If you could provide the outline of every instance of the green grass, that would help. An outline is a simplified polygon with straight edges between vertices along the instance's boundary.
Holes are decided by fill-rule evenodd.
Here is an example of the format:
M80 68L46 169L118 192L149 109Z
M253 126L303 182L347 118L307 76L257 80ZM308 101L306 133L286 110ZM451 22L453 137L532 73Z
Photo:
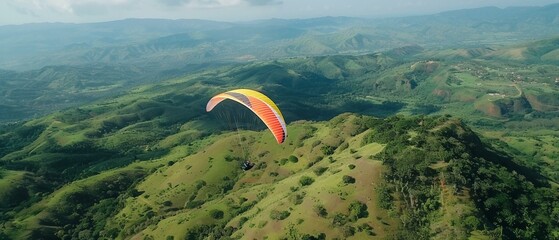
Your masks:
M21 186L22 182L20 182L24 179L26 172L20 171L14 171L2 169L0 169L0 196L3 196L0 198L0 202L6 204L13 204L13 202L8 202L11 200L3 198L11 191L16 187Z
M237 133L228 134L214 141L209 145L200 149L197 153L180 159L171 166L160 167L137 187L143 194L127 201L126 207L119 212L113 220L113 224L123 224L129 228L139 224L135 219L142 219L141 215L149 207L158 212L164 211L163 201L168 200L172 202L174 207L180 208L175 213L156 224L145 228L141 234L161 238L171 235L177 237L183 236L189 228L202 224L217 223L208 216L208 209L222 209L226 214L224 220L230 226L236 227L235 223L242 217L250 218L235 234L240 237L274 236L279 237L285 234L290 224L297 224L297 219L315 219L314 212L307 211L318 202L324 204L329 212L346 212L349 200L340 200L340 195L348 199L359 198L368 203L371 214L378 215L392 223L388 226L376 221L371 222L379 235L391 232L396 223L389 219L388 214L376 209L374 191L370 191L370 187L381 181L380 174L382 167L380 162L363 158L355 159L355 155L371 156L383 149L381 145L371 145L361 146L363 133L348 140L349 148L331 156L337 161L332 164L326 158L310 168L306 165L310 160L305 156L314 154L317 148L313 148L311 143L329 136L330 131L339 131L340 128L328 128L323 124L297 123L289 126L289 141L295 141L293 145L277 145L268 131L258 132L240 132L249 139L254 138L257 143L250 145L251 149L266 149L271 151L257 161L266 162L268 166L261 170L256 169L246 172L231 170L238 169L238 162L225 162L224 157L229 154ZM340 230L327 227L331 219L327 218L319 221L305 221L296 227L300 233L317 234L322 231L329 236L340 236ZM245 196L249 201L258 200L257 195L266 191L265 197L259 199L256 205L248 211L238 216L227 216L232 210L229 203ZM182 209L182 205L186 202L189 195L195 191L193 186L196 180L204 180L207 184L198 191L196 199L207 200L201 209ZM240 177L232 191L222 195L216 188L225 176L231 178ZM298 163L289 163L282 166L276 165L275 160L293 153L303 154ZM274 220L269 218L271 210L288 210L291 216L284 220ZM305 140L302 147L297 147L296 142L301 134L306 134L309 125L320 129ZM358 182L355 189L349 186L344 187L341 178L345 174L354 174ZM352 126L352 117L336 125L343 130L338 134L347 135ZM308 187L301 187L298 182L301 176L312 176L317 181ZM341 169L336 174L329 171L318 177L313 173L313 169L322 166L327 166L332 170ZM290 202L290 196L306 192L303 203L295 205ZM268 173L272 171L280 172L279 178L270 177ZM353 162L357 167L351 171L345 166ZM300 187L294 193L290 187ZM165 163L165 159L153 162ZM208 197L216 194L219 198ZM350 153L350 148L357 152ZM287 175L281 174L286 171Z

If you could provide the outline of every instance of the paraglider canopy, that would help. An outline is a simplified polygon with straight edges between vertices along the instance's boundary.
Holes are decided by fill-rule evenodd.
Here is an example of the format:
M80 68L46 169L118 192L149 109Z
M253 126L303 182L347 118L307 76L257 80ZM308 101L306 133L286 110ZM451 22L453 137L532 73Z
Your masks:
M280 144L284 142L287 136L287 131L285 121L279 109L273 101L262 93L248 89L237 89L218 94L208 101L206 108L207 112L211 111L214 107L224 100L229 99L238 102L249 109L259 117L273 134L276 140Z

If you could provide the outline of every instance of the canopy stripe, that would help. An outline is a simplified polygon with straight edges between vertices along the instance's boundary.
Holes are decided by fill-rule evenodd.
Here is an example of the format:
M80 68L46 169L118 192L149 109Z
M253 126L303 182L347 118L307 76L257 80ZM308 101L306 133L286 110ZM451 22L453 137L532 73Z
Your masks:
M229 99L237 102L243 105L249 109L254 113L262 120L272 133L278 143L283 143L287 135L287 131L285 121L279 109L273 101L262 93L248 89L236 89L216 95L209 100L206 107L207 112L211 111L214 107L224 100Z

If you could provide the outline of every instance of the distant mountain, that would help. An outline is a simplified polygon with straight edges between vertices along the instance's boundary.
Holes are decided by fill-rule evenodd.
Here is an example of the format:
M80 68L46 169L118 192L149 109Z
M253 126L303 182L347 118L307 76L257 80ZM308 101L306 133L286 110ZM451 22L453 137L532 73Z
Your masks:
M506 60L510 60L528 63L546 62L549 63L559 63L559 38L549 39L525 44L521 44L510 47L505 49L499 50L485 56L486 58L493 59Z
M378 53L359 55L336 55L312 57L302 57L244 63L218 63L161 66L160 62L141 66L104 64L69 66L51 66L40 69L21 72L13 71L2 71L0 78L0 114L0 121L15 121L121 94L138 85L179 77L219 86L223 90L237 86L265 89L280 96L293 96L286 99L287 116L298 116L293 119L327 119L343 112L336 110L340 107L337 97L352 93L346 104L349 111L383 116L402 111L429 113L449 104L465 104L460 110L461 115L476 116L480 113L507 118L517 115L527 114L533 110L549 112L559 108L559 103L554 100L557 75L552 63L557 63L557 38L503 47L472 47L432 50L416 45L405 46ZM364 44L362 35L354 35L353 41L344 42L349 45ZM501 96L505 101L497 101L490 96ZM181 90L189 91L191 85L183 85ZM175 37L163 40L168 43L175 42ZM156 49L159 43L151 42L151 48ZM369 100L379 105L368 105ZM525 68L518 64L531 64ZM445 108L449 113L455 108ZM515 101L519 107L512 107ZM222 72L218 76L215 71ZM290 109L298 109L295 113Z
M150 63L165 65L180 63L202 63L214 61L245 61L249 59L272 59L299 56L312 56L345 53L367 53L415 44L428 48L475 46L486 44L507 44L559 35L559 4L540 7L521 7L500 9L495 7L453 11L424 16L383 19L369 19L338 17L287 20L275 19L234 23L193 20L132 19L101 23L75 24L52 23L0 26L0 63L4 69L33 69L51 65L73 65L99 63L144 65Z
M123 93L138 85L155 82L197 71L204 68L219 66L219 63L198 65L164 66L159 65L138 67L131 65L110 65L101 64L55 66L49 66L36 70L22 71L24 72L0 70L0 122L18 121L47 114L57 110L84 104Z

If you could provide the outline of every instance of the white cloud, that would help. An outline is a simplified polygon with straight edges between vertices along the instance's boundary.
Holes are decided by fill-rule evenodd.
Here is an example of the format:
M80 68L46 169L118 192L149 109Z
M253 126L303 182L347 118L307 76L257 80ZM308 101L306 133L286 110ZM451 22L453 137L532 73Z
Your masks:
M225 8L243 6L256 6L277 5L282 3L282 0L15 0L8 3L14 9L18 9L19 12L25 12L29 15L42 16L55 14L80 15L92 15L103 14L107 12L130 11L137 8L144 8L150 5L154 10L161 9L168 7L178 7L191 9L210 8Z
M160 3L170 6L186 6L194 8L210 8L229 7L246 5L253 6L275 5L283 3L279 0L156 0Z
M17 9L26 9L27 11L36 15L43 15L40 13L51 12L66 14L75 14L77 9L81 8L84 6L95 6L112 7L116 7L133 4L133 0L30 0L15 0L12 4L13 7Z
M217 7L215 8L224 7L229 7L241 5L244 2L241 0L192 0L187 2L189 3L185 5L193 8L203 8L207 7L212 8Z
M228 21L238 21L273 18L307 18L325 16L359 16L363 17L396 16L404 16L412 14L422 14L435 13L441 11L494 5L500 7L516 5L543 5L557 2L557 0L471 0L463 1L427 0L423 1L401 0L384 1L378 0L239 0L0 0L0 25L34 22L92 22L105 21L128 18L192 18Z

